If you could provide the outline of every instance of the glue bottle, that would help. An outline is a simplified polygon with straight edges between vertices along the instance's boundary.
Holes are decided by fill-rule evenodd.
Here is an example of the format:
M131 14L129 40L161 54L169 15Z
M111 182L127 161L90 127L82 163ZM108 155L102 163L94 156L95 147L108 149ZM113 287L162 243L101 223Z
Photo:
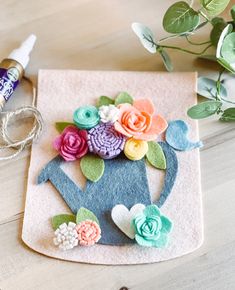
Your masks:
M32 50L36 40L36 36L32 34L25 41L21 43L20 47L12 51L7 58L3 60L0 64L0 110L1 112L5 104L9 99L13 93L22 78L24 74L24 71L28 64L30 58L29 57L30 53Z

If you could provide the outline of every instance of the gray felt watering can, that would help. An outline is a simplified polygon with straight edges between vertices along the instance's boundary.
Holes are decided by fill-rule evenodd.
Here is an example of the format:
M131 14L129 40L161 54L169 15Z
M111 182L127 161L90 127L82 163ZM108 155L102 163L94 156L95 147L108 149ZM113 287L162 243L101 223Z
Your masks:
M146 171L145 159L137 161L132 161L121 155L117 158L110 160L105 160L105 172L99 181L95 182L87 181L85 190L83 190L67 176L60 166L64 161L62 157L58 156L51 160L44 168L41 172L38 178L38 184L43 183L49 180L54 186L74 214L76 214L80 207L86 208L92 211L97 217L100 223L102 233L102 237L99 241L100 244L121 245L128 243L135 243L130 239L116 227L111 218L111 211L114 206L118 204L124 204L129 210L134 204L141 203L147 205L154 203L159 207L163 205L170 193L177 175L178 163L175 151L165 142L158 142L163 150L166 160L167 165L164 184L158 201L152 201L151 198Z

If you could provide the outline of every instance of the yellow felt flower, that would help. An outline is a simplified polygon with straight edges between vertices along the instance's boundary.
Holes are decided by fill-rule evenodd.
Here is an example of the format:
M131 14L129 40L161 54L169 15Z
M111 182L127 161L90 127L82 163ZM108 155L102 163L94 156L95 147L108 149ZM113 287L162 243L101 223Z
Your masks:
M139 140L132 138L131 138L126 141L124 149L124 153L128 159L133 160L139 160L143 158L146 154L148 150L148 145L147 141Z

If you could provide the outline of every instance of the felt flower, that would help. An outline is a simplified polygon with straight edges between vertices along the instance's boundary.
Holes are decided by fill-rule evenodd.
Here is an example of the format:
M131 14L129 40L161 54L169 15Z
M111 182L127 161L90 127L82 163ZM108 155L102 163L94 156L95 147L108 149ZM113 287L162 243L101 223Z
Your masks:
M118 121L115 122L115 129L122 134L128 137L132 137L139 140L151 141L156 139L158 135L162 133L167 127L167 122L164 118L159 115L154 115L155 111L154 105L151 100L147 99L138 99L133 102L133 105L125 103L126 104L120 104L118 107L120 110Z
M141 140L137 140L133 138L131 138L126 141L124 149L124 153L128 159L133 160L139 160L143 158L146 154L148 151L148 142L146 141Z
M85 155L88 151L87 138L87 132L84 130L80 130L74 126L68 126L63 130L62 134L55 139L53 143L53 146L66 161L73 161L80 158Z
M77 126L78 128L83 129L89 129L94 127L99 123L100 119L99 113L96 107L92 106L83 106L79 108L74 112L73 117L74 122Z
M79 244L83 246L89 246L93 245L97 242L98 242L101 237L101 230L98 224L94 221L88 219L79 223L76 227L76 228L78 235Z
M106 159L110 159L114 158L120 154L123 150L126 139L123 135L117 132L112 124L108 123L104 123L106 124L100 124L96 126L96 127L89 130L88 135L88 140L87 142L89 147L89 151L100 156L101 158Z
M142 246L162 248L167 246L168 240L168 235L172 228L172 224L170 220L165 216L161 215L160 211L156 205L150 205L143 210L143 213L139 214L134 218L132 222L135 230L135 238L138 244Z
M54 233L55 237L53 240L54 244L63 250L68 250L73 248L78 245L78 234L76 228L76 224L72 222L69 222L68 225L65 223L61 224L56 230Z
M108 122L113 123L117 121L118 119L119 113L119 109L114 105L104 105L99 108L99 113L101 120L101 122L106 123Z

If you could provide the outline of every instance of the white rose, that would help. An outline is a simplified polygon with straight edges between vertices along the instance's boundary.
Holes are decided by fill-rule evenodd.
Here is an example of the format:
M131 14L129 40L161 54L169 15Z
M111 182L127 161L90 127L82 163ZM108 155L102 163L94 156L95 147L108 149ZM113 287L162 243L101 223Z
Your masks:
M111 122L109 123L113 123L117 121L119 116L119 109L113 105L107 105L109 106L104 105L99 108L99 113L101 120L101 122L106 123Z

